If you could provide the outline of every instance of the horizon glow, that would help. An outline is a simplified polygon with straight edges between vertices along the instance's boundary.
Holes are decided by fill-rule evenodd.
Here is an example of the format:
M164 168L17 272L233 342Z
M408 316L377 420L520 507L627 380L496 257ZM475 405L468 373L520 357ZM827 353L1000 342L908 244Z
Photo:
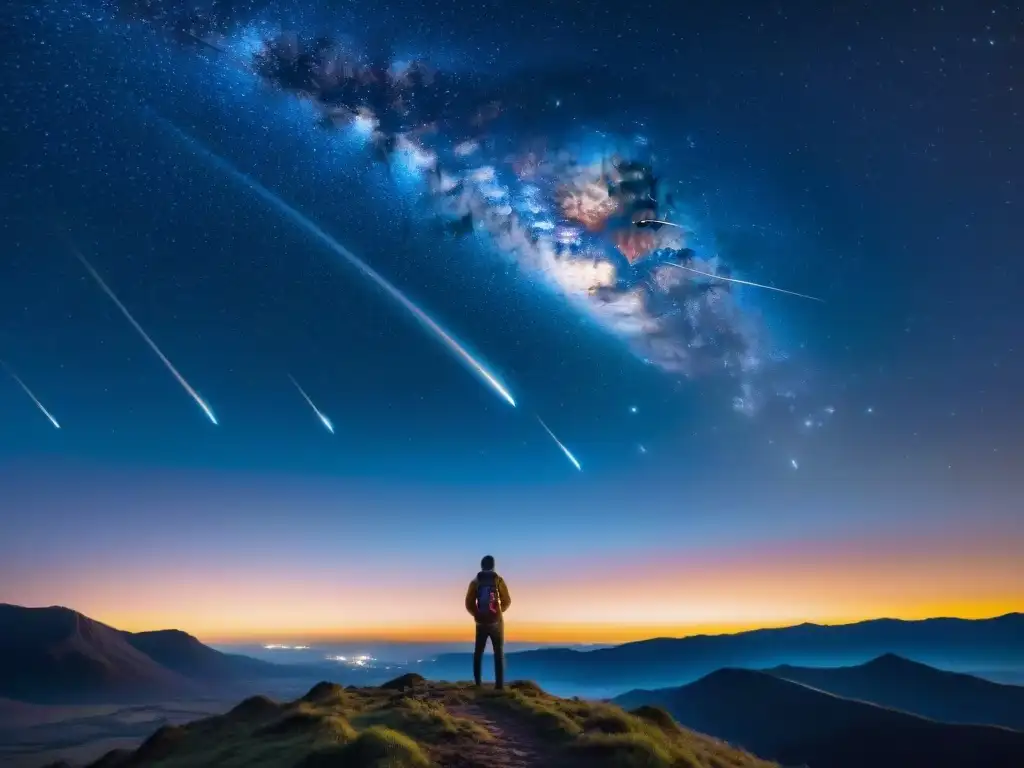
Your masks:
M710 549L673 559L627 555L602 563L534 561L528 571L512 562L497 569L508 579L513 601L507 621L510 642L615 643L655 637L726 633L804 623L841 624L876 618L919 619L937 617L986 618L1020 610L1024 583L1017 555L1024 545L1022 536L965 536L954 534L874 543L870 539L818 541L812 547L774 546ZM355 641L430 642L467 640L471 629L460 600L473 571L452 569L415 576L423 565L419 561L397 570L381 561L379 578L365 579L365 568L300 567L292 563L283 571L267 569L265 556L236 569L178 561L169 554L153 564L134 566L132 584L124 585L119 567L95 563L81 579L46 578L19 585L4 578L0 600L38 605L62 604L124 631L179 628L207 642L294 645ZM572 567L559 588L574 596L571 607L552 599L551 581L566 564ZM668 588L680 596L675 610L666 615L660 589ZM407 605L386 599L400 587L406 591Z

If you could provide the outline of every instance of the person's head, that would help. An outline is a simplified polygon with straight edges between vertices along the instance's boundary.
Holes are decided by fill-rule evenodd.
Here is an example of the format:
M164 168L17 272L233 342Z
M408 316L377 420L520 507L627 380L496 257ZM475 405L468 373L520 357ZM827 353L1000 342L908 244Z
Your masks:
M487 555L482 558L481 563L481 569L484 571L492 571L495 566L495 561L493 556Z

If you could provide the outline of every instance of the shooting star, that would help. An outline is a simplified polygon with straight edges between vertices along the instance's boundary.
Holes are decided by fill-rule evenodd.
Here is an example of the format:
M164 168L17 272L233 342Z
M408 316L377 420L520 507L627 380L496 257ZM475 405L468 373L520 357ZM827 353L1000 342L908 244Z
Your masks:
M711 278L728 282L766 289L822 303L825 303L823 299L804 294L759 283L741 280L699 270L672 262L663 262L666 264L675 268Z
M53 415L47 410L36 396L16 373L4 362L0 361L0 363L11 377L21 388L56 429L61 429L60 425Z
M818 302L825 303L823 299L816 297L764 284L747 281L706 272L672 262L664 262L671 266L700 275L728 282L766 289ZM659 219L642 219L636 222L637 227L648 227L659 230L662 226L666 226L683 229L682 225Z
M548 434L578 471L582 471L581 465L578 461L565 445L561 442L539 416L537 416L537 420Z
M195 401L214 425L218 424L217 419L211 409L162 352L135 319L80 251L72 245L71 249L76 257L83 265L106 295L113 301L130 323L156 354L179 383Z
M252 191L271 206L290 219L310 235L319 240L332 251L368 277L435 335L466 367L513 407L517 405L509 391L487 367L477 360L456 340L434 320L381 275L311 220L264 186L241 171L177 127L156 115L157 120L196 152Z
M636 226L643 228L651 228L656 230L661 228L663 226L673 227L682 229L682 226L665 220L655 219L642 219L635 222Z
M302 396L313 410L324 426L331 434L335 433L332 423L317 407L308 395L295 379L289 373L289 378Z

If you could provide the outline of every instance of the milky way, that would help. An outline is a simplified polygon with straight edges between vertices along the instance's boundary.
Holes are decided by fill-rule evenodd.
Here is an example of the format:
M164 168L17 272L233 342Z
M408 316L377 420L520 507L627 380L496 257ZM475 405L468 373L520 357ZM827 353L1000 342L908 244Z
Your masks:
M734 405L739 412L754 413L764 398L762 375L773 356L759 319L744 309L730 284L752 284L732 276L719 254L695 253L684 213L659 193L646 141L603 135L600 142L588 141L585 130L571 141L539 124L527 132L522 118L533 108L528 88L453 74L423 61L398 61L388 53L361 47L354 34L314 38L292 33L268 32L266 21L157 11L150 5L148 21L173 32L193 47L220 53L228 64L316 104L322 126L361 138L369 151L428 192L451 237L478 236L480 251L496 253L519 267L519 274L556 294L626 345L642 360L672 374L690 378L727 375L737 383ZM672 218L677 226L654 229L636 226L637 221ZM710 284L701 275L723 276Z
M759 317L739 302L734 286L757 286L805 298L813 297L735 277L719 253L697 253L686 209L659 191L664 187L653 166L654 152L645 138L582 128L574 117L572 131L536 117L542 100L533 81L500 80L449 72L427 60L399 61L387 47L363 45L355 29L319 38L276 28L270 18L190 11L178 3L150 2L145 7L116 5L121 14L153 26L189 48L219 57L228 65L314 104L320 125L365 142L366 150L433 199L433 213L452 237L476 237L480 254L495 253L518 267L518 274L554 293L630 349L639 359L668 373L690 379L725 375L734 381L733 409L752 415L776 388L768 383L773 362L783 356L772 348ZM452 342L449 347L509 403L515 403L505 386ZM650 219L671 224L651 228Z

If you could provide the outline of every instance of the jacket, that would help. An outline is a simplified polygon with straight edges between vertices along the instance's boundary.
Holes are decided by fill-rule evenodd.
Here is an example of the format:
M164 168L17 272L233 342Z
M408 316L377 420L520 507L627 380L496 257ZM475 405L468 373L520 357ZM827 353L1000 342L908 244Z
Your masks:
M477 623L484 623L477 613L477 594L481 581L493 579L497 590L500 608L502 614L507 610L511 603L509 592L506 584L502 577L493 571L481 571L470 583L466 594L465 603L466 610L476 619ZM497 621L501 621L503 617L499 616Z

